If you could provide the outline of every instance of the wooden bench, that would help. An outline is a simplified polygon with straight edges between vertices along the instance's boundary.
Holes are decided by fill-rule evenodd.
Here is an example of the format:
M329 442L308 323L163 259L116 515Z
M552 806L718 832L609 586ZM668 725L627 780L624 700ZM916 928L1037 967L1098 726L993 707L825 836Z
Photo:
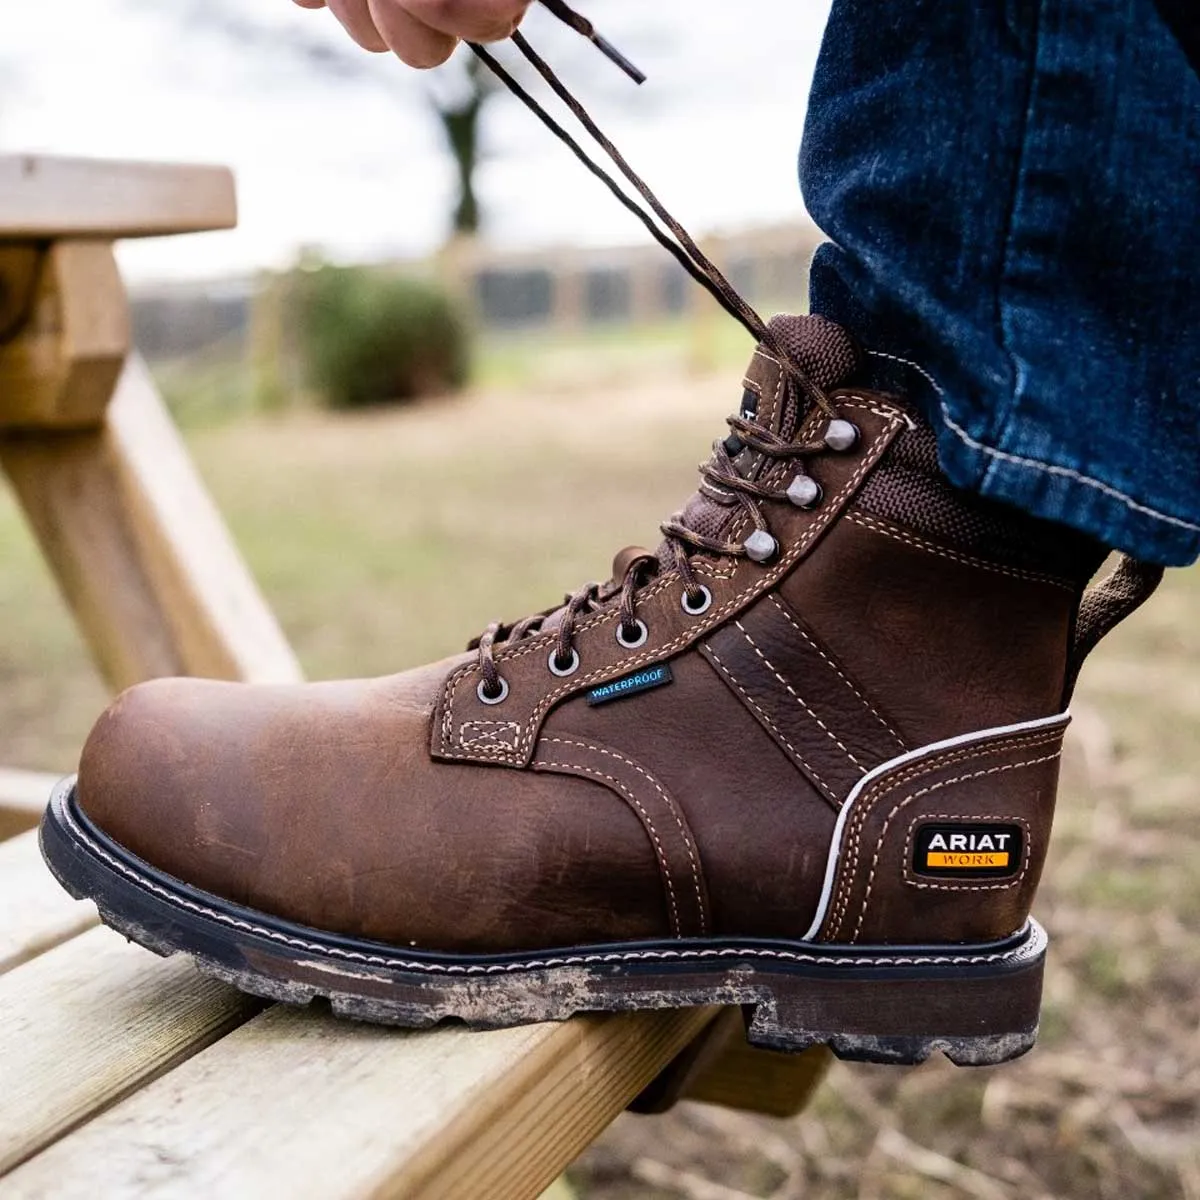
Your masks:
M737 1010L708 1009L600 1017L486 1033L450 1027L417 1033L354 1025L315 1011L269 1006L199 976L184 959L162 960L99 925L93 907L67 899L43 868L32 829L48 791L48 778L4 769L0 784L0 1197L317 1195L321 1196L535 1197L636 1096L646 1108L687 1096L785 1115L802 1107L827 1066L824 1050L791 1058L746 1048ZM211 503L130 339L128 308L112 249L114 239L223 228L235 224L233 180L221 169L0 156L0 461L106 681L115 689L152 676L183 673L258 681L296 681L300 668Z

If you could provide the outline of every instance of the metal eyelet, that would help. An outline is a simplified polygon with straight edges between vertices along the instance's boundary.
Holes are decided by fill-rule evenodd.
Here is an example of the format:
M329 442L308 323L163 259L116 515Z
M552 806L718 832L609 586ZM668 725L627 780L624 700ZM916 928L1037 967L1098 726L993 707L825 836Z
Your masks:
M616 630L616 639L621 646L630 650L635 649L645 644L648 639L649 633L646 623L640 619L635 619L636 636L632 638L627 638L625 627L622 623L618 623Z
M559 664L557 648L551 651L548 660L548 667L552 674L559 677L565 677L574 674L580 666L580 657L577 649L572 648L569 660L565 667Z
M501 703L509 696L509 685L505 677L499 676L499 692L493 696L487 695L487 680L481 679L477 686L477 696L484 705L497 705Z
M693 607L690 598L689 592L685 590L682 595L680 601L682 610L689 615L696 616L703 614L711 607L713 600L712 593L708 587L701 584L699 590L701 597L698 603Z

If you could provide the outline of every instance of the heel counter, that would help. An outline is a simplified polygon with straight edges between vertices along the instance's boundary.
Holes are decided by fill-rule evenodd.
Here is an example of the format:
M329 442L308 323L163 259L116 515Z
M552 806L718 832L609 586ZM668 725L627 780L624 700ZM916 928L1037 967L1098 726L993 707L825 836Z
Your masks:
M887 762L864 778L842 807L831 847L822 899L808 936L818 941L868 944L919 944L993 940L1018 930L1028 918L1045 859L1052 822L1063 736L1070 717L1064 715L983 731L927 746Z

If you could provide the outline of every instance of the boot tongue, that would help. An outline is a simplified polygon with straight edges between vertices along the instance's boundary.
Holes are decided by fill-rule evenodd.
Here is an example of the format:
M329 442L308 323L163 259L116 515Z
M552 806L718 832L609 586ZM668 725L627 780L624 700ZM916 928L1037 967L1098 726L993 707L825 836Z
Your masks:
M822 389L833 388L851 376L858 367L858 350L849 333L839 325L816 315L777 315L767 324L775 343L791 363ZM740 415L789 440L794 437L809 408L789 378L788 368L775 351L760 343L744 376ZM704 491L696 491L684 507L679 519L690 529L709 537L722 539L739 510L720 503ZM655 554L638 546L619 551L613 564L613 577L602 590L602 599L611 599L620 587L627 569L636 562L653 563L657 557L660 570L673 566L673 556L664 541ZM771 460L745 446L732 434L724 442L738 470L747 478L756 477ZM543 631L557 629L566 609L559 609L549 613L539 627Z
M849 333L839 325L817 315L777 315L767 325L781 352L813 382L823 389L833 388L851 376L858 367L858 350ZM746 371L740 415L789 440L794 437L810 406L789 378L788 369L775 352L760 342ZM703 489L692 495L679 517L688 528L708 537L721 538L739 510L719 503ZM743 445L740 439L731 432L724 445L739 472L746 478L757 478L771 460ZM664 567L669 565L666 544L659 549Z
M852 375L858 366L858 351L849 333L839 325L817 315L778 315L769 320L768 327L778 348L788 361L783 364L774 350L759 344L746 372L741 415L754 420L783 438L792 439L807 410L807 405L799 401L798 390L788 377L788 365L794 365L821 389L832 388ZM756 470L762 465L738 460L738 468ZM726 447L735 455L734 434ZM746 459L743 451L737 458Z

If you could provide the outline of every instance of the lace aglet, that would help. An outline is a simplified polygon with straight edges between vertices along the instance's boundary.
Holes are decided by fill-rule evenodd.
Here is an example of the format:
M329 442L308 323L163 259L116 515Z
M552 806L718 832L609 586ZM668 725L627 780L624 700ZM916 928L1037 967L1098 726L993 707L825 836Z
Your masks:
M591 40L604 55L624 72L635 84L640 85L646 81L647 76L614 46L599 34L593 34Z
M562 0L541 0L542 4L550 13L589 40L612 62L636 84L640 85L646 81L647 76L611 43L597 32L589 20L573 10Z

